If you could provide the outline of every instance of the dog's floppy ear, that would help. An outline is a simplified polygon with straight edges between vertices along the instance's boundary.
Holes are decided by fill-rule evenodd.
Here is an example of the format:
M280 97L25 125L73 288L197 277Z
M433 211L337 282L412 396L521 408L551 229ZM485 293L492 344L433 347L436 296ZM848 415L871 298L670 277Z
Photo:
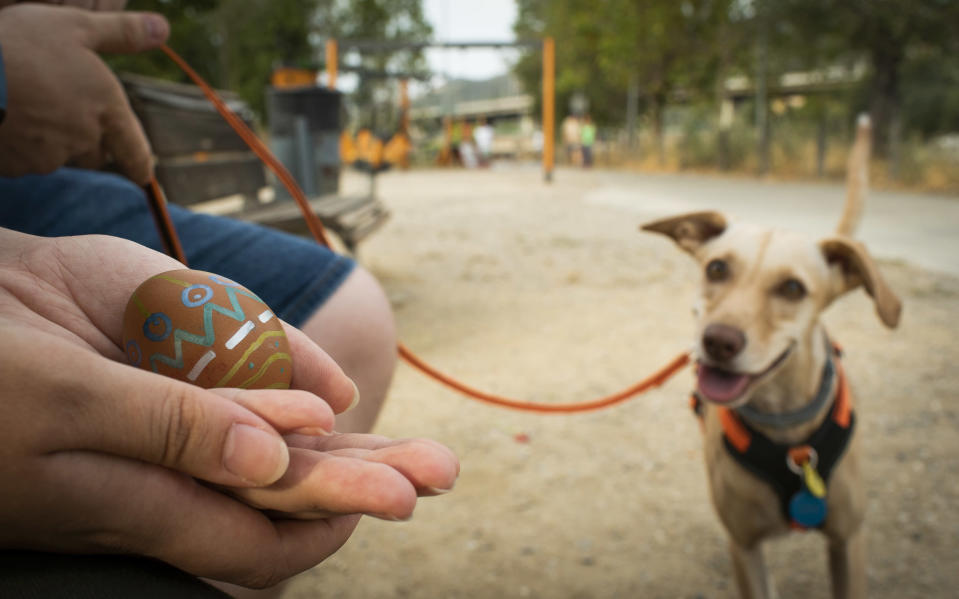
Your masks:
M840 266L842 279L842 287L836 295L840 295L861 285L873 299L878 314L882 322L889 328L895 328L899 322L902 306L900 300L890 289L880 274L873 260L864 246L860 242L844 237L832 237L821 241L819 245L828 264Z
M685 214L655 221L642 225L641 230L659 233L670 237L684 250L693 254L704 242L723 233L728 225L726 219L722 214L712 211L703 211Z

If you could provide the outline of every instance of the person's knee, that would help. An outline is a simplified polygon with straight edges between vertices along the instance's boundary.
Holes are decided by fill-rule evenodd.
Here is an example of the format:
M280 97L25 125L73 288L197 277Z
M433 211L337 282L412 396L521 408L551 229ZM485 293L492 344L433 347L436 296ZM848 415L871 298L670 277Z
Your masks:
M302 328L322 348L329 353L354 380L365 373L378 374L375 378L391 378L396 362L396 329L392 310L386 295L376 279L367 271L357 265L328 301L309 318Z
M314 313L301 328L312 339L335 360L358 387L361 399L358 406L349 412L337 416L336 429L341 432L369 432L374 426L392 380L397 360L397 339L392 310L383 289L370 273L357 267L323 306Z

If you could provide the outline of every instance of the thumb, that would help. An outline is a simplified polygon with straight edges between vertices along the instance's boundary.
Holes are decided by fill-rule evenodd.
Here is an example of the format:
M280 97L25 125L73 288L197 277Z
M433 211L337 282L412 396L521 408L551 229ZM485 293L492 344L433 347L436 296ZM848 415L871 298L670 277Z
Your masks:
M161 14L142 12L97 12L79 11L86 22L85 30L86 34L85 45L94 51L108 53L134 53L159 47L166 41L170 32L170 25Z
M287 470L289 455L284 440L266 421L247 409L213 392L166 377L94 356L88 366L79 368L77 372L99 372L100 376L69 381L72 393L80 397L81 404L93 408L78 417L69 440L78 449L89 449L158 464L210 482L240 487L266 485L278 479Z

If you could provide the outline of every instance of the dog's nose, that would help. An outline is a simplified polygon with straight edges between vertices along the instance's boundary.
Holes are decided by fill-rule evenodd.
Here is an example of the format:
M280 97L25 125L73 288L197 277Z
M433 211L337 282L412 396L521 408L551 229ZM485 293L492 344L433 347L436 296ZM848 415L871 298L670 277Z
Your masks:
M739 329L728 325L720 324L709 324L704 331L702 340L705 352L716 361L725 362L730 360L740 353L746 344L745 334Z

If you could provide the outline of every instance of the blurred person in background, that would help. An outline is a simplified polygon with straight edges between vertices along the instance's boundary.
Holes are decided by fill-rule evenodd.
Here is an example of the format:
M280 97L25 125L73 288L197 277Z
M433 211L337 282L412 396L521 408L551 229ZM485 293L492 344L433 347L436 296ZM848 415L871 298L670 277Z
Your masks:
M579 165L581 160L580 148L581 146L581 130L579 117L573 114L569 114L562 122L562 134L569 164L575 165Z
M479 156L480 166L489 166L492 156L492 149L494 138L494 129L487 121L485 117L480 117L473 133L474 139Z
M596 135L596 127L588 113L583 118L580 128L580 140L582 157L582 161L584 168L590 168L593 164L593 147L595 143Z

